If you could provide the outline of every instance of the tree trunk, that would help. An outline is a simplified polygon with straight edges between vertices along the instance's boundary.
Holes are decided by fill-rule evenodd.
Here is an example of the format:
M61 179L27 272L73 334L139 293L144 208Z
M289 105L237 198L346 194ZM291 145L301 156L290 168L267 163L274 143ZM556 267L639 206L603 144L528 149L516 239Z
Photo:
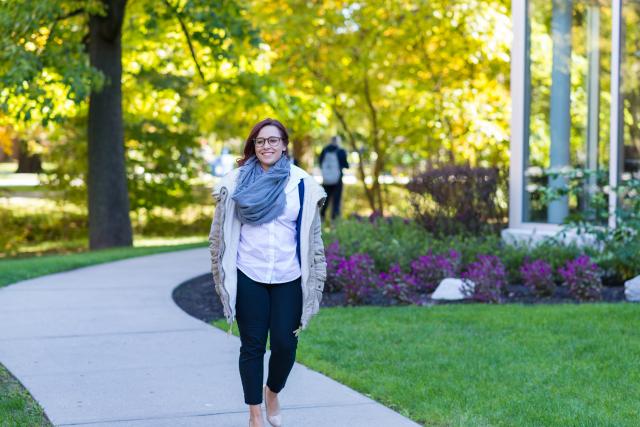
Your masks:
M374 198L377 203L375 209L381 214L379 215L384 215L384 203L382 191L382 187L379 181L380 175L384 168L384 153L378 152L378 157L377 157L372 170L372 181L373 179L372 191L374 194Z
M383 154L381 149L379 128L378 123L378 112L372 100L371 91L369 84L368 69L364 73L364 83L363 87L365 99L370 112L371 128L372 146L376 154L376 159L372 171L372 191L374 203L373 210L378 211L380 215L384 215L384 208L381 187L379 181L380 174L383 169Z
M26 141L20 139L16 145L18 148L17 153L18 163L18 167L15 173L42 173L42 163L40 155L36 154L29 153L28 149L28 145Z
M129 214L129 203L125 163L124 137L121 82L122 67L121 60L121 32L126 0L105 0L106 16L91 16L89 26L90 30L89 53L91 65L102 72L106 79L105 84L100 91L93 91L90 96L88 131L88 180L89 242L91 249L132 245L132 229Z
M360 151L356 145L352 143L352 147L358 155L359 160L358 175L361 181L363 188L364 192L372 212L376 212L375 195L373 189L373 185L370 189L366 183L366 173L364 167L364 161Z

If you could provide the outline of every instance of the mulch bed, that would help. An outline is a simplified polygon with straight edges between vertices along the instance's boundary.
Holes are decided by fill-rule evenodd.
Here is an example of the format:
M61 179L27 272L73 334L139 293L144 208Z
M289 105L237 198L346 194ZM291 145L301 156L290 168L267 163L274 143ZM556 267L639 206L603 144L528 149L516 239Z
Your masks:
M181 284L173 290L172 297L175 303L184 311L194 317L207 323L224 317L223 307L215 290L211 273L200 275Z
M174 289L172 296L175 303L184 311L192 316L201 320L207 323L224 317L223 308L219 298L215 290L211 274L204 274L184 282ZM334 306L345 305L344 293L324 293L321 306Z
M208 323L214 320L224 318L223 309L218 296L215 291L211 274L204 274L183 283L173 290L172 298L179 307L192 316ZM508 285L504 303L543 304L578 303L568 293L566 288L558 287L553 296L541 297L533 295L523 285ZM602 292L602 302L618 302L625 301L624 292L624 286L609 287L605 286ZM342 306L346 305L344 292L329 293L325 292L323 296L321 306L323 307ZM425 305L444 304L472 304L476 302L470 300L454 301L438 301L427 299ZM375 295L370 298L369 305L376 305L387 306L392 305L381 295Z

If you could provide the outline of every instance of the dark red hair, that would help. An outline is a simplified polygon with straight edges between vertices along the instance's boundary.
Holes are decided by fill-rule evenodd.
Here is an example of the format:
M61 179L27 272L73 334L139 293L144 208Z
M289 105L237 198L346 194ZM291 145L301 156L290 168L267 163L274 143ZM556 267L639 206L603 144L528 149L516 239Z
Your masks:
M288 146L289 138L288 133L284 125L276 119L266 118L255 125L248 136L245 142L243 154L243 157L236 160L239 166L242 166L250 158L255 155L255 149L254 140L257 136L262 128L266 126L274 126L279 129L285 148L285 152L284 154L288 156Z

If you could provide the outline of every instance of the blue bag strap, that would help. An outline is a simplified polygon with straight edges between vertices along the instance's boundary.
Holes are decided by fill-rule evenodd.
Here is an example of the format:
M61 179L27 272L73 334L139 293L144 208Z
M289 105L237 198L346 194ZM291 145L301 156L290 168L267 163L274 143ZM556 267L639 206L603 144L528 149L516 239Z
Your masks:
M298 185L298 190L300 203L300 207L298 215L296 221L296 252L298 259L300 267L301 265L301 247L300 243L301 229L301 224L303 209L304 191L305 193L304 182L302 178Z

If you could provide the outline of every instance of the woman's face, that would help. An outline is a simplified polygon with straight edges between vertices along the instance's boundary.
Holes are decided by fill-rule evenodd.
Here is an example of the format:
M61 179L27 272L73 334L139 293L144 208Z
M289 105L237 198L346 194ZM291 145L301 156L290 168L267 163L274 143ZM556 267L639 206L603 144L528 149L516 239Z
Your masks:
M265 171L267 170L280 159L285 151L285 146L278 128L271 125L267 125L262 128L256 137L254 144L256 155L262 166ZM274 142L276 138L278 142Z

